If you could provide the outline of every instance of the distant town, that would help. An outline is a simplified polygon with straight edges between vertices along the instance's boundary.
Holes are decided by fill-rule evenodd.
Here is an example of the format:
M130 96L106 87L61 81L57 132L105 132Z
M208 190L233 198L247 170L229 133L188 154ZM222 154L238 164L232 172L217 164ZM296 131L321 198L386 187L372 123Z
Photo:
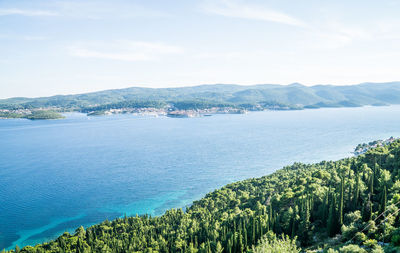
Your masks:
M385 146L390 144L400 138L397 138L391 137L385 140L377 140L367 143L358 144L353 153L357 156L365 153L369 150L380 146Z
M88 116L94 116L118 114L129 114L147 116L155 116L153 117L163 116L177 118L188 118L195 117L210 116L213 114L243 114L247 113L247 110L239 108L229 107L215 107L203 109L186 109L162 108L153 108L124 108L101 110L96 110L85 112ZM15 118L38 119L58 119L63 117L61 112L66 112L58 108L40 108L38 109L19 109L15 110L5 109L0 109L0 118L6 119L7 118Z
M0 118L6 119L11 118L42 119L56 119L63 118L62 113L69 112L79 112L87 114L89 116L94 116L120 114L129 114L145 116L152 116L156 117L163 116L177 118L187 118L207 116L211 116L214 114L245 114L249 111L280 110L295 110L300 108L294 107L290 107L285 105L275 104L258 104L252 105L248 104L244 105L227 105L223 104L217 105L207 103L189 102L180 102L178 103L159 104L155 103L133 103L126 106L121 106L121 104L98 105L94 105L82 108L47 107L31 108L14 108L0 109Z
M239 108L229 107L214 107L202 109L179 109L171 107L167 107L165 108L129 108L111 109L103 111L91 111L87 113L88 116L97 115L125 114L129 113L138 115L159 116L164 116L178 118L186 118L206 116L210 116L213 114L243 114L247 113L247 110Z

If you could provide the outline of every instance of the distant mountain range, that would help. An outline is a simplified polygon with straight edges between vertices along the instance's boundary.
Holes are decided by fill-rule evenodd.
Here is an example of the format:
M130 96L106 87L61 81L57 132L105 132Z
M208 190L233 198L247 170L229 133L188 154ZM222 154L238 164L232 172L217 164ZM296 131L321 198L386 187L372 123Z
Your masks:
M135 87L123 89L118 89L74 95L60 95L48 97L32 98L25 98L19 97L0 100L0 109L43 108L54 107L66 109L76 109L91 108L108 105L108 108L126 103L134 103L151 105L155 103L159 105L179 103L205 103L209 105L227 105L247 107L253 107L259 105L267 105L279 108L299 109L306 108L335 107L352 107L368 105L378 105L400 104L400 82L391 82L387 83L364 83L356 85L344 86L325 85L307 86L297 83L289 85L277 85L267 84L247 86L228 84L202 85L192 87L170 88L147 88Z

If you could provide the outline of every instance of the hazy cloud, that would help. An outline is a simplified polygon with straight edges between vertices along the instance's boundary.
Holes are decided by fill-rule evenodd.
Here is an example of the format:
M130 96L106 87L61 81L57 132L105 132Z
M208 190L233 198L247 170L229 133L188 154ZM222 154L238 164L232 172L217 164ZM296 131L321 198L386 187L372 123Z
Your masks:
M14 15L29 16L55 16L60 15L56 12L45 10L35 10L25 9L11 8L9 9L0 9L0 16Z
M113 60L126 61L151 61L160 59L163 55L179 54L183 52L182 48L175 46L168 45L163 43L146 42L136 41L118 41L111 43L85 43L78 45L69 47L70 54L77 57L88 58L93 58Z
M131 1L121 1L117 0L113 1L103 1L99 0L95 1L84 1L70 0L68 1L60 1L54 2L51 6L61 13L62 16L76 18L99 19L119 19L142 18L160 18L167 17L170 15L164 12L165 11L145 7L144 5L140 5L135 3Z
M19 8L18 5L14 5L9 8L0 8L0 16L12 15L29 16L58 16L72 18L95 19L118 19L141 18L156 18L169 17L170 15L162 10L148 8L144 5L140 5L129 1L124 1L116 0L111 2L109 1L98 0L90 1L71 0L55 1L42 1L38 0L36 5L37 9L31 9Z
M28 41L40 41L47 40L48 38L44 36L23 36L22 39Z
M224 16L231 17L249 19L265 21L274 22L288 25L299 26L307 26L304 22L296 18L284 13L279 11L266 8L262 6L252 5L247 3L241 2L237 2L229 0L220 0L218 1L214 1L206 2L203 7L205 11L211 13Z

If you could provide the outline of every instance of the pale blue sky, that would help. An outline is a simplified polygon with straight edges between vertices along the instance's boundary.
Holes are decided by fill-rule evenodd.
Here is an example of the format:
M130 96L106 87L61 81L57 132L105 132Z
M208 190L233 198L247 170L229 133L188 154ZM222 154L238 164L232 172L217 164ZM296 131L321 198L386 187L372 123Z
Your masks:
M152 87L169 87L216 83L258 84L263 83L287 84L297 82L307 85L328 84L346 85L370 81L379 82L400 80L400 0L356 0L352 1L290 0L142 0L93 0L89 1L77 0L54 1L46 0L0 0L0 98L16 96L44 96L58 94L67 94L133 86Z

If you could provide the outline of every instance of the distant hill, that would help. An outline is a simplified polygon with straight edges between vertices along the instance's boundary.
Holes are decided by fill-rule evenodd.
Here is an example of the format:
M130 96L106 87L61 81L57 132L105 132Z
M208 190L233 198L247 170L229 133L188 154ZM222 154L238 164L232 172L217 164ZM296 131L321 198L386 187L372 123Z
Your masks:
M243 105L251 106L259 104L272 104L297 108L344 107L351 107L369 105L377 105L400 104L400 82L392 82L388 83L365 83L356 85L344 86L323 85L309 86L305 86L297 83L289 85L277 85L267 84L247 86L229 84L202 85L192 87L170 88L145 88L135 87L123 89L117 89L74 95L60 95L48 97L34 98L24 98L20 97L0 100L0 109L36 108L45 107L55 107L67 109L79 109L96 106L117 104L123 102L144 102L169 103L186 102L190 101L199 102L204 102L212 104L221 104L238 106Z

